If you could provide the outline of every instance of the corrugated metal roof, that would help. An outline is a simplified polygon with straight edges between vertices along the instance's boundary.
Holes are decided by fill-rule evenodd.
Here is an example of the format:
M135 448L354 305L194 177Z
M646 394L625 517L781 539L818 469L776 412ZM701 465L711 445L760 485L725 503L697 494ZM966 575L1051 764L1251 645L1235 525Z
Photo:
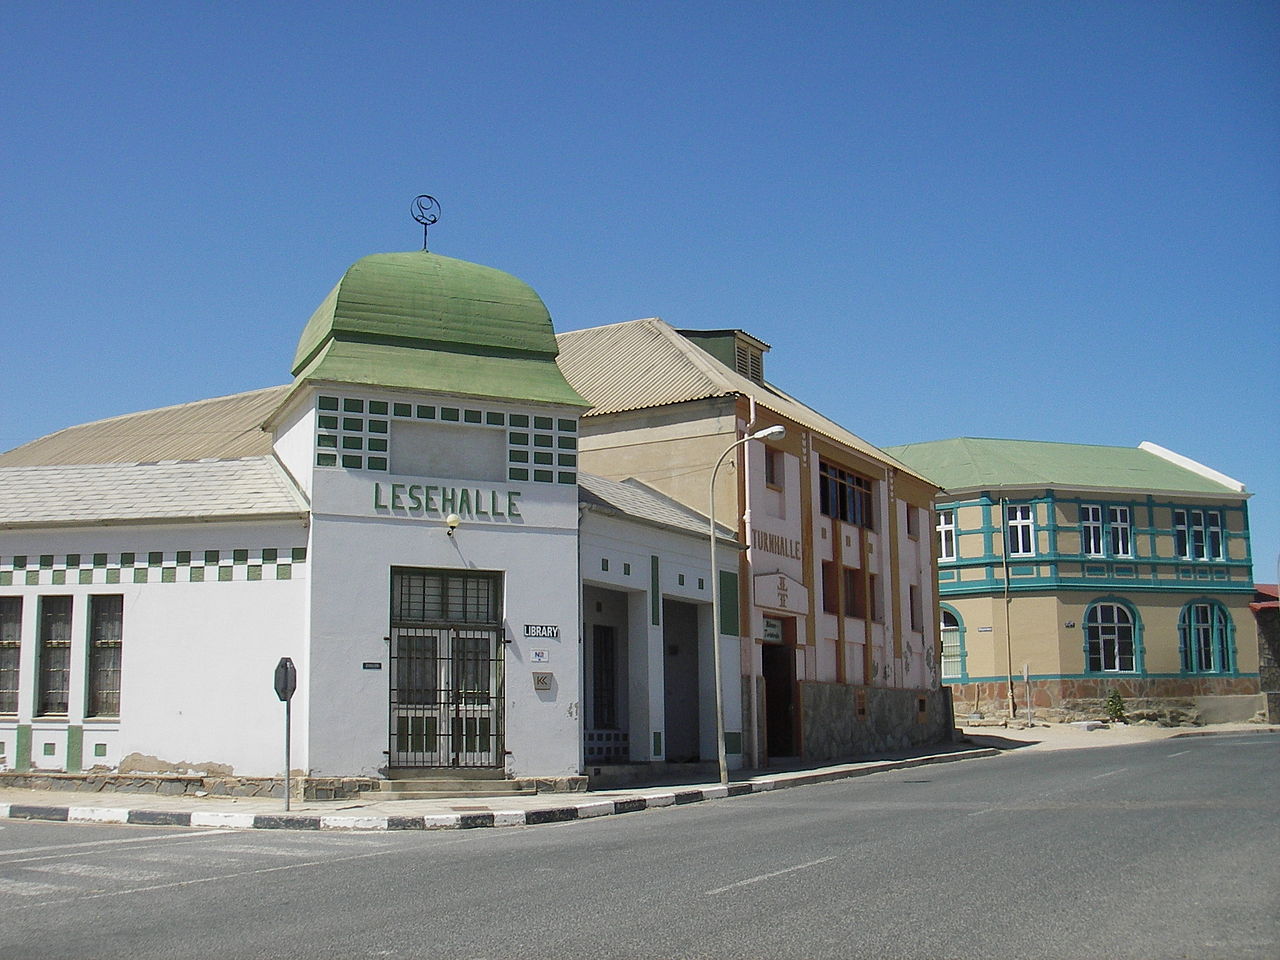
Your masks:
M0 467L147 462L261 456L271 453L272 437L259 428L287 394L289 386L281 386L134 413L66 428L0 454Z
M709 526L708 518L632 478L621 482L579 472L579 502L590 506L601 506L634 520L681 531L704 539L708 536ZM737 543L736 535L730 528L718 523L717 530L719 537Z
M137 464L102 464L0 468L0 527L36 526L194 520L203 521L307 515L309 505L273 457L254 457L241 459Z
M1243 497L1248 494L1142 448L982 438L957 438L948 440L911 444L889 448L894 455L909 463L949 491L976 490L998 487L1053 487L1079 489L1127 490Z
M929 482L912 468L767 382L762 384L749 379L717 360L659 318L649 318L558 334L560 366L571 385L592 404L588 417L724 396L754 397L756 404L868 457Z

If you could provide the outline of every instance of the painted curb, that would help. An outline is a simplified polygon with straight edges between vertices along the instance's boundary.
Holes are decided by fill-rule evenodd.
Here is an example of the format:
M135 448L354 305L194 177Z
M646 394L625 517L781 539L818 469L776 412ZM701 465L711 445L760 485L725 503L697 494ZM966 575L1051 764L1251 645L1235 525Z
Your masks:
M976 749L859 766L839 766L818 771L793 773L686 790L658 791L620 799L597 798L563 806L534 809L406 816L286 814L257 814L226 812L152 811L136 809L0 804L0 818L83 823L102 823L239 829L374 832L397 830L442 830L541 825L632 813L652 809L751 795L925 765L997 756L1003 751L993 748Z

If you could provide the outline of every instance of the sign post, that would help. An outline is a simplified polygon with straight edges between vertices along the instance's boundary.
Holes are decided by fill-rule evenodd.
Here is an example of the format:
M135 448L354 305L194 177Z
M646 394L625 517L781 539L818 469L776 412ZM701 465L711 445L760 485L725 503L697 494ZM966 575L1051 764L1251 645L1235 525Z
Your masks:
M282 657L275 668L274 677L274 688L279 699L285 703L285 779L284 788L286 812L290 810L291 783L290 779L291 763L291 699L296 689L297 681L297 674L295 666L290 658Z

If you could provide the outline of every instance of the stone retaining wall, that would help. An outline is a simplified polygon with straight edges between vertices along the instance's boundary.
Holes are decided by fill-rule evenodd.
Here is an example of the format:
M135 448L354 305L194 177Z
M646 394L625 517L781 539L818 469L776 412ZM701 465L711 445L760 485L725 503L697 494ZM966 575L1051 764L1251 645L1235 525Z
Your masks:
M801 682L800 687L803 738L802 755L805 760L822 761L885 753L929 744L950 742L955 734L949 691L945 688L934 690L902 690L835 683ZM925 710L919 710L923 698Z
M1106 718L1106 699L1113 689L1122 696L1128 719L1147 720L1169 726L1251 720L1264 707L1257 677L1230 677L1149 678L1116 676L1110 677L1034 680L1030 683L1032 704L1036 719L1063 722ZM1010 714L1006 681L949 684L957 717L1006 717ZM1015 716L1027 717L1027 683L1014 676Z

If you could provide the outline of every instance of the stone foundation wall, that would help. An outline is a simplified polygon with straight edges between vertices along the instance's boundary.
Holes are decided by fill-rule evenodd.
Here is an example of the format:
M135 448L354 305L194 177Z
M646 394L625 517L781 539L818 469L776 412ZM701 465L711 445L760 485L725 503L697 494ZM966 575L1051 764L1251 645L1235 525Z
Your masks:
M1146 720L1169 726L1252 719L1263 707L1258 678L1232 677L1144 678L1117 676L1031 681L1031 705L1036 719L1062 722L1106 718L1105 700L1113 689L1123 697L1127 718L1137 721ZM1010 711L1006 681L950 684L956 717L1007 717ZM1027 719L1027 685L1017 676L1014 681L1015 717Z
M832 683L803 682L799 685L802 723L802 755L805 760L822 761L844 759L952 741L954 726L949 691L945 688L937 690L903 690ZM865 706L865 713L859 714L859 706ZM923 698L925 710L918 709Z
M0 788L9 787L82 793L121 793L151 795L208 797L284 797L284 778L253 778L101 773L73 774L33 771L20 773L8 772L0 773ZM291 780L293 797L304 799L349 799L358 797L362 792L377 789L378 780L374 778L308 778L298 777Z

